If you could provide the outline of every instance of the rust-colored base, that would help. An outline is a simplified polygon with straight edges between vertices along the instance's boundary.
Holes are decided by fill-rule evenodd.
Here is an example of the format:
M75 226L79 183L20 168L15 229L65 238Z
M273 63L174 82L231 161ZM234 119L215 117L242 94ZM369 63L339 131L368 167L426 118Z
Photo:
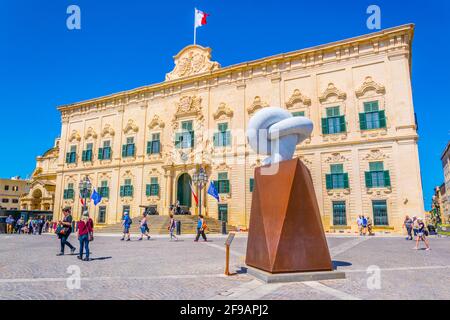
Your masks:
M332 271L333 267L322 223L318 205L310 172L300 160L296 159L279 163L279 171L274 175L265 175L263 170L268 168L256 168L255 173L255 186L253 195L248 240L246 262L249 266L272 273L285 273L323 271Z

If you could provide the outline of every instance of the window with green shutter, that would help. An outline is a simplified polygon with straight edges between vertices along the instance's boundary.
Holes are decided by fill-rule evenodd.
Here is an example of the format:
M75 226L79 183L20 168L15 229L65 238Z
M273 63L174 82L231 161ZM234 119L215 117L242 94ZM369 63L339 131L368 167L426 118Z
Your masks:
M340 107L331 107L326 109L326 118L322 118L322 133L325 134L335 134L339 133L346 132L346 125L345 116L341 116L340 113Z
M120 187L120 196L123 197L132 197L133 195L133 187L131 184L131 179L125 179L124 184L124 185Z
M348 173L344 172L343 164L335 164L330 166L330 171L331 173L326 175L326 186L327 190L338 189L348 189L349 187L349 180Z
M297 112L293 112L292 115L295 117L305 117L305 111L301 111Z
M374 226L389 226L388 216L387 203L385 200L378 200L372 202Z
M254 178L251 178L249 182L250 192L253 192L254 190L254 180L255 182Z
M218 132L215 133L213 139L215 148L216 147L221 147L230 146L231 144L231 133L228 129L228 123L221 123L219 124L218 125Z
M217 187L217 190L219 194L228 194L230 191L230 183L228 179L228 173L219 173L218 175L218 179L216 183Z
M384 110L379 110L379 101L373 101L369 102L364 102L364 113L359 114L360 122L360 126L361 130L371 130L375 129L386 128L386 116Z
M82 156L82 161L85 162L91 162L93 157L92 156L93 145L92 143L88 143L86 146L86 150L83 151Z
M332 203L333 213L333 225L336 226L347 226L346 207L346 202L344 201L337 201Z
M122 146L122 157L125 158L130 157L134 157L135 155L135 149L134 138L132 137L128 137L126 141L126 144Z
M179 132L175 134L175 146L177 149L181 149L194 148L194 139L195 135L194 131L190 130L192 131L187 131ZM190 126L186 125L185 127L189 128Z
M365 172L366 186L368 188L387 188L391 187L390 175L389 171L384 170L384 163L382 162L370 162L369 165L369 172Z
M64 190L63 194L63 198L66 200L72 199L73 200L75 196L74 187L73 183L69 183L67 189Z
M153 177L152 179L151 177L151 183L147 185L146 186L146 195L149 196L158 196L159 194L159 187L158 178Z
M98 189L98 191L99 193L102 198L109 198L109 190L108 183L107 181L103 181L102 180L101 185Z
M76 163L77 150L77 146L74 145L70 147L70 153L69 151L66 155L66 163L71 164Z
M98 153L98 159L101 160L111 160L111 145L109 140L103 142L103 148L99 148Z
M152 140L147 143L147 154L160 154L161 150L160 138L160 134L158 133L154 134L152 134Z

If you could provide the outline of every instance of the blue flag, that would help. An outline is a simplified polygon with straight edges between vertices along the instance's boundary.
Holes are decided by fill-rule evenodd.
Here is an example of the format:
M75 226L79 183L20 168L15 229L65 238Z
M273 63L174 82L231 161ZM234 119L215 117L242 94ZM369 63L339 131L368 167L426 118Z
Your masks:
M97 206L102 200L102 196L98 193L96 189L94 189L94 191L91 197L91 198L94 202L94 205Z
M220 200L218 192L213 181L211 181L209 186L208 193L210 195L215 198L219 203L220 201Z

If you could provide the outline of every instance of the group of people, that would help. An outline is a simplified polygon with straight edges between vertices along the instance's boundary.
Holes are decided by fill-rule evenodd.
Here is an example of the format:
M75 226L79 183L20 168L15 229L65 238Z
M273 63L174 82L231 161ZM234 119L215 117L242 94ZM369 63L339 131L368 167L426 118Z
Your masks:
M369 236L373 236L374 235L373 230L373 223L371 218L370 217L366 217L362 215L360 215L357 220L358 228L360 236L365 236L368 234Z
M42 233L46 233L53 232L56 228L56 223L46 220L44 216L27 219L29 221L25 221L23 217L18 218L20 219L15 220L11 214L6 220L6 234L20 234L41 235Z
M415 238L416 244L413 250L418 250L419 248L420 242L424 242L427 251L431 250L427 236L430 234L423 220L414 216L412 219L408 216L406 216L404 221L403 228L407 228L406 229L408 235L406 240L414 240L413 235Z
M123 235L120 241L131 241L131 236L130 232L131 226L133 222L128 212L125 212L123 216L122 222L123 230ZM140 238L137 240L142 241L145 236L149 240L151 239L149 225L147 218L147 214L145 211L139 222ZM197 223L197 235L194 242L198 242L200 235L206 243L207 239L205 232L208 228L205 221L204 217L200 214ZM170 237L170 241L175 240L177 241L178 239L175 233L177 226L177 222L174 218L174 213L170 213L169 217L170 217L169 223L167 227Z

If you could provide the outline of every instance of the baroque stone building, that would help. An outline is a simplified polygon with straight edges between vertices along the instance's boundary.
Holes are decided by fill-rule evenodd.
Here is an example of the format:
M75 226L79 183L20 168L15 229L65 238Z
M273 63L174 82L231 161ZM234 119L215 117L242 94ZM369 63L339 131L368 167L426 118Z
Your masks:
M411 88L411 55L414 25L406 25L375 33L333 43L224 67L211 60L211 49L189 45L174 57L175 67L166 77L164 82L82 102L59 107L62 117L61 139L57 172L55 208L71 206L77 216L82 210L76 185L86 175L104 197L98 207L88 204L96 222L109 224L119 222L125 210L136 216L142 212L141 205L154 206L160 214L168 214L169 205L178 202L197 213L190 189L193 173L201 166L205 168L211 180L216 180L220 195L220 203L203 191L203 210L208 216L225 220L236 226L248 226L252 194L254 168L260 165L262 158L254 154L247 144L245 136L246 125L253 114L265 106L282 106L297 116L307 116L316 126L310 138L297 147L297 155L311 171L326 231L355 230L357 216L363 214L372 217L378 229L400 231L404 214L419 215L424 213L417 142L418 138Z

